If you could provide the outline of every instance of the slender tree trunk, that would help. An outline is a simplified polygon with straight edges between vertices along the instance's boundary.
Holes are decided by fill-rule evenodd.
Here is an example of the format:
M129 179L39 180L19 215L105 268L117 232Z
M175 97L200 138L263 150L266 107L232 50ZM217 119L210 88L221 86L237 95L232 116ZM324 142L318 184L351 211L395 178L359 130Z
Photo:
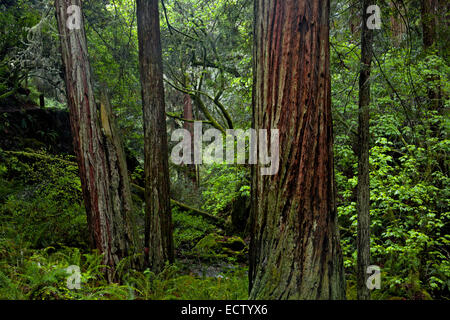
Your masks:
M113 280L115 267L121 259L133 253L137 246L132 215L132 203L126 165L123 158L122 146L115 141L116 133L109 117L103 116L103 131L108 130L107 134L103 134L93 91L91 72L88 56L86 39L82 17L78 17L81 22L80 28L71 30L67 27L68 7L74 5L81 8L81 0L56 0L55 4L60 35L62 57L65 68L65 77L70 117L71 127L80 175L89 229L93 246L103 255L103 264L108 265L107 274L109 281ZM102 108L102 113L108 115L107 106Z
M145 160L145 198L146 208L145 237L145 246L147 262L151 269L156 272L161 271L166 261L173 261L174 257L170 200L168 160L168 150L166 124L161 47L158 0L137 0L137 13L139 48L139 62L141 79L144 122Z
M271 176L261 176L259 165L252 168L252 195L250 269L249 274L251 299L345 299L345 285L342 256L339 241L335 195L332 140L331 96L329 58L329 2L318 0L255 0L253 122L254 129L279 129L280 164L278 174Z
M187 169L186 174L187 178L191 181L195 189L197 189L199 185L199 180L198 178L196 165L193 162L193 152L191 155L192 159L191 160L191 164L187 164ZM187 120L194 120L193 113L193 109L191 96L188 94L184 94L184 105L183 118ZM191 150L194 150L194 122L184 121L183 128L189 131L191 138Z
M366 22L369 16L366 12L366 8L373 3L369 0L362 0L362 19L361 46L361 58L359 82L359 108L358 117L359 121L358 134L358 174L357 197L358 226L357 247L357 293L358 299L365 300L370 299L370 292L366 285L366 272L367 268L370 264L370 210L369 155L369 127L370 83L370 78L372 54L373 31L367 28Z

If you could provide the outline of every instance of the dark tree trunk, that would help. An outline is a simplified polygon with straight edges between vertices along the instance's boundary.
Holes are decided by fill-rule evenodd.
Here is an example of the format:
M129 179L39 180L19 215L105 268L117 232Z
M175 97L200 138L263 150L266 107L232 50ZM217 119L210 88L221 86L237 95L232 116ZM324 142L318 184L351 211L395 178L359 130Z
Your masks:
M114 126L108 124L108 117L103 117L104 125L108 125L109 133L103 135L94 96L91 73L88 57L86 38L82 18L80 29L69 30L65 24L68 17L67 8L72 5L81 6L81 0L56 0L55 4L60 35L61 50L65 72L65 77L74 149L77 157L89 229L93 246L103 254L103 263L108 266L107 273L109 281L113 280L115 267L121 259L132 253L137 246L132 218L132 203L126 166L123 161L123 153L122 146L113 141L117 134L114 130Z
M45 98L44 94L40 94L39 97L39 104L41 109L44 109L45 107Z
M168 151L165 109L160 31L158 0L137 0L137 13L139 48L139 62L141 79L144 122L145 164L144 168L145 174L145 198L146 208L145 237L146 258L148 266L155 272L161 271L167 261L173 261L174 255L172 232L172 224L170 202L169 174L168 165Z
M317 0L287 0L281 1L255 0L253 120L255 129L279 129L280 164L278 174L271 176L261 176L259 165L252 168L252 195L250 269L249 274L251 299L345 299L345 286L343 264L338 232L333 164L331 102L329 58L329 2Z
M357 293L358 299L363 300L370 299L370 292L366 285L366 272L367 268L370 264L370 211L369 156L369 130L370 78L372 54L373 31L366 27L366 22L369 16L366 12L366 8L373 3L368 0L362 0L362 24L363 26L361 34L361 59L359 81L359 108L358 117L359 121L358 132L358 174L357 197L358 226L357 247Z
M432 47L436 41L437 30L436 29L437 21L436 12L438 0L422 0L421 13L422 26L423 36L423 43L425 51Z
M438 0L422 0L421 14L423 37L423 45L425 53L430 53L430 49L436 49L437 47L436 43L438 36L438 15L437 11L440 6ZM430 108L439 112L441 112L440 107L441 101L441 90L440 86L428 88L427 93L430 103ZM438 82L439 80L439 76L433 75L428 75L426 78L429 83ZM439 131L434 129L433 131Z

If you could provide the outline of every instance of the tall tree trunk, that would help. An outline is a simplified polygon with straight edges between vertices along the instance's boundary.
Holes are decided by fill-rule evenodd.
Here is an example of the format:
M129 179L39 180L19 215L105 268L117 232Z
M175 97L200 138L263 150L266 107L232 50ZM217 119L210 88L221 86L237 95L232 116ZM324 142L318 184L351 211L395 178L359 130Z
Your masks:
M392 14L390 18L391 26L391 34L392 38L391 40L393 44L397 47L401 44L403 35L406 33L406 26L402 17L402 15L405 16L404 8L401 4L393 3L395 2L390 0L389 5L392 11Z
M199 185L198 173L196 165L193 163L194 157L193 152L191 155L192 159L191 160L191 164L187 164L186 176L192 183L195 189L197 189ZM183 118L187 120L194 120L193 113L193 109L191 96L188 94L184 94L184 103ZM191 138L191 150L194 150L194 122L184 121L183 128L189 131Z
M422 0L421 14L423 37L423 45L425 53L430 53L430 50L437 47L436 43L438 38L438 15L437 11L440 6L437 0ZM439 112L441 112L440 107L441 101L441 90L440 86L434 87L428 87L427 93L430 103L430 108ZM427 82L431 83L439 81L439 76L435 75L428 75L426 78ZM437 128L433 128L434 131L438 131Z
M146 206L145 239L146 260L150 268L156 272L161 271L166 261L173 261L174 257L170 200L168 160L168 151L164 94L161 45L158 0L137 0L137 13L139 48L139 62L141 79L144 122L145 164L144 168L145 174L145 202Z
M81 0L56 0L55 4L59 30L63 63L65 67L65 77L73 142L78 163L89 229L93 246L103 254L103 264L108 265L107 274L109 281L113 280L115 267L121 259L133 253L137 247L132 212L133 207L131 198L129 182L121 144L117 143L117 134L114 130L114 126L108 115L108 106L102 107L104 131L108 130L107 134L102 133L97 107L95 102L83 20L79 17L81 23L80 28L71 30L67 26L68 6L75 5L81 8Z
M436 41L437 30L436 29L437 22L436 13L437 6L438 4L438 0L422 0L421 13L422 26L423 36L423 45L426 52Z
M373 3L369 0L362 0L362 21L361 44L361 57L359 81L359 108L358 117L359 121L358 132L358 174L357 197L358 228L357 245L357 293L358 299L365 300L370 299L370 292L366 285L366 272L367 268L370 264L370 210L369 155L369 130L370 78L372 54L373 31L367 27L366 22L370 16L366 11L368 6Z
M331 96L329 58L329 2L318 0L255 0L253 122L254 129L279 129L280 164L278 174L271 176L261 176L259 165L252 168L252 195L250 269L250 299L345 299L345 286L342 255L339 242L335 196L332 139Z

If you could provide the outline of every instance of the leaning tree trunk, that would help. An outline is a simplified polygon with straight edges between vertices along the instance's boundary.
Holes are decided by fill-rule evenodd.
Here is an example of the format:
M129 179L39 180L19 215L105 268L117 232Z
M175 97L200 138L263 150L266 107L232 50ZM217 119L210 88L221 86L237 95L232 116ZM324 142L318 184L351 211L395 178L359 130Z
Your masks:
M146 260L151 269L156 272L162 270L166 261L173 261L174 257L170 200L168 160L168 151L162 65L162 53L161 48L158 0L137 0L137 13L139 48L139 62L141 79L144 122L145 164L144 168L145 174L145 202L146 206L145 241Z
M132 218L132 203L128 178L122 147L116 140L117 136L108 113L108 105L103 105L102 109L103 119L103 134L93 91L91 71L88 56L86 39L82 16L74 17L80 21L79 28L69 29L67 23L69 6L74 5L81 9L81 0L55 0L63 63L65 67L65 78L70 116L70 120L74 146L78 164L91 239L94 248L98 249L103 256L103 264L108 265L107 274L109 281L113 280L115 267L121 259L133 253L137 246Z
M370 77L372 57L372 53L373 31L367 27L366 22L369 17L366 11L367 7L373 3L369 0L362 0L362 27L361 36L361 59L359 81L359 108L358 117L359 121L358 132L358 174L357 197L358 228L357 243L357 299L364 300L370 299L370 292L366 285L366 270L370 263L370 211L369 156L369 116L370 94Z
M279 129L280 164L278 174L271 176L261 176L259 165L252 169L252 197L250 267L250 299L345 299L345 284L337 221L333 164L331 103L329 57L329 2L318 0L255 0L253 121L255 129Z

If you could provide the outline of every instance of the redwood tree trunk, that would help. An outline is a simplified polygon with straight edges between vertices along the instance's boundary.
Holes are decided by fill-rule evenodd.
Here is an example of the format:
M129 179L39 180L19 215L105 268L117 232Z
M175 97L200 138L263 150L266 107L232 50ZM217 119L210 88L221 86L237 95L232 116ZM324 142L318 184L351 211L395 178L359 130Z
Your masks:
M437 32L436 27L437 23L436 12L438 0L422 0L421 13L422 24L423 36L423 43L425 51L429 49L435 43L436 39Z
M156 272L161 271L166 261L173 261L174 255L173 247L168 164L168 151L164 94L163 79L158 0L137 0L137 13L139 48L139 61L141 80L144 124L145 162L144 170L145 174L145 199L146 209L145 242L147 263L152 270Z
M91 72L88 56L86 39L82 17L80 28L71 30L67 26L66 22L68 17L67 8L72 5L81 6L81 0L56 0L55 4L60 36L62 58L65 69L65 77L70 118L73 141L78 164L91 239L93 245L103 256L103 264L108 265L107 274L109 281L113 280L114 269L121 259L133 253L137 246L132 218L132 203L128 178L122 147L115 139L117 135L110 117L103 117L104 128L109 132L103 135L94 96ZM104 107L102 113L106 115L108 106Z
M333 164L331 102L329 56L329 2L318 0L255 0L253 120L255 129L279 128L280 162L278 174L271 176L261 176L259 165L252 169L252 197L250 267L250 299L345 299L345 284L337 221Z
M393 3L395 2L390 0L389 5L392 11L392 14L390 18L391 26L391 32L392 38L391 40L394 45L398 47L401 43L403 35L406 33L406 26L402 17L402 15L405 16L404 12L404 8L401 4Z
M369 0L362 0L362 23L363 27L361 33L361 60L359 82L359 108L358 117L359 121L358 132L358 174L357 197L358 228L357 245L357 297L361 300L365 300L370 299L370 292L366 285L366 280L367 276L366 272L367 268L370 264L370 199L369 162L369 121L370 89L370 77L372 57L372 53L373 31L366 27L366 22L369 16L366 12L366 8L373 3Z
M193 152L191 155L191 164L187 164L186 176L192 183L195 189L197 189L199 185L199 180L198 178L196 165L193 163L194 157ZM184 94L184 107L183 118L187 120L194 120L193 113L193 109L191 96L188 94ZM184 121L183 128L189 131L191 138L191 150L194 150L194 122Z

